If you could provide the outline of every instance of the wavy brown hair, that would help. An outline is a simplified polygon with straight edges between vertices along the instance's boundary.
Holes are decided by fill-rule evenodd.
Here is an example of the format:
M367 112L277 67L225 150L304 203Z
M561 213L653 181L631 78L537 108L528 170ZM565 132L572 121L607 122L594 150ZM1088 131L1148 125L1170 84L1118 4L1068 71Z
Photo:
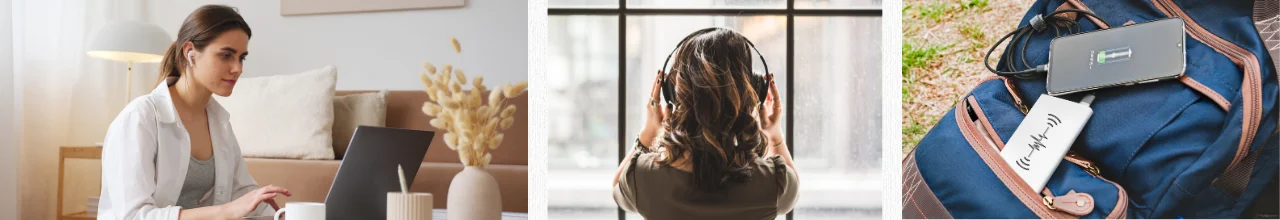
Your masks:
M757 118L752 114L762 101L756 94L758 89L750 83L753 76L751 70L752 58L747 38L731 30L715 28L709 28L692 33L685 42L676 49L672 67L667 77L668 83L674 83L674 94L663 95L673 95L674 105L663 123L666 133L661 136L660 145L666 147L663 163L670 165L674 163L688 163L692 166L693 184L696 189L707 192L721 191L737 184L743 183L750 179L754 162L761 154L767 142L757 124ZM679 161L687 156L688 161Z
M235 8L222 5L205 5L196 9L186 18L178 31L177 37L165 53L160 64L160 72L157 82L164 83L168 77L180 77L188 63L186 55L182 51L184 42L192 42L195 50L203 51L214 38L227 31L237 29L244 31L247 36L252 37L252 32L249 26Z

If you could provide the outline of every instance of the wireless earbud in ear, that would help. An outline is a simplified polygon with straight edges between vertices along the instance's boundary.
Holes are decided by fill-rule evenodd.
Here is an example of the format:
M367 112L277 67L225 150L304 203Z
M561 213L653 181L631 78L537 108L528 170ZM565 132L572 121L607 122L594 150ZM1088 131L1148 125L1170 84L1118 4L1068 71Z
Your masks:
M193 62L194 51L188 51L187 56L189 65L187 66L190 67L194 65Z

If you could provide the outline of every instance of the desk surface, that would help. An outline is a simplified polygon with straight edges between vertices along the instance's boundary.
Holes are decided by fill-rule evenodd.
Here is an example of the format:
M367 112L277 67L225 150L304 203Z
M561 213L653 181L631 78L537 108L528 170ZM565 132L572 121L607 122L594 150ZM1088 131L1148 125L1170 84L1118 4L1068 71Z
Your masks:
M528 213L504 212L503 211L501 219L506 220L528 220ZM443 209L433 209L432 220L447 220L447 210ZM244 219L251 219L258 220L256 219L268 220L273 218L263 217L247 217Z
M501 219L506 220L528 220L528 213L504 212L503 211ZM433 220L447 220L447 210L443 209L434 209L432 216Z

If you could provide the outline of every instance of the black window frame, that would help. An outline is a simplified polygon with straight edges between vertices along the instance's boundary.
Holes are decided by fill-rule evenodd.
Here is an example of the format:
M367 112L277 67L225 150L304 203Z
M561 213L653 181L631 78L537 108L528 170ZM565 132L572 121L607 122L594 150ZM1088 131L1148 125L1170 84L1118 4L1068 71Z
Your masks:
M548 7L548 16L595 15L612 15L618 17L618 74L619 84L618 93L620 97L618 101L618 139L617 162L621 162L625 157L627 149L632 142L627 141L626 126L626 102L627 80L626 59L627 31L627 15L694 15L717 16L786 15L786 75L786 93L784 110L786 118L786 129L785 133L788 151L794 153L793 141L794 133L794 63L794 26L795 16L822 16L833 17L842 16L865 17L882 17L883 7L877 7L828 9L795 9L795 0L786 0L786 9L768 8L730 8L726 7L704 8L627 8L627 0L618 0L618 5L614 7ZM619 220L626 220L626 214L619 206L616 210ZM786 220L794 220L795 209L786 215Z

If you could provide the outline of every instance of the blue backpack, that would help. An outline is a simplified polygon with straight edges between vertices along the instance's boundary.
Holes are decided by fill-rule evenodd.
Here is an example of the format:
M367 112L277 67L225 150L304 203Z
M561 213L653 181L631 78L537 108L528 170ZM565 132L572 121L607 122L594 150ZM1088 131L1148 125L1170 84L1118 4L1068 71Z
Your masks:
M1105 24L1132 24L1174 17L1185 19L1187 36L1185 76L1174 80L1096 90L1092 116L1041 192L1031 190L998 154L1041 93L1046 93L1044 76L1027 78L994 76L978 85L935 125L903 161L903 218L1227 218L1254 217L1245 214L1256 201L1275 199L1274 190L1280 169L1277 98L1279 81L1274 60L1263 39L1273 39L1280 24L1262 31L1270 37L1262 38L1253 14L1274 12L1255 8L1254 1L1170 0L1124 1L1105 0L1041 0L1032 5L1019 26L1028 25L1034 17L1067 8L1093 12L1106 22L1078 15L1068 17L1078 21L1082 32L1107 28ZM1003 54L1000 71L1013 71L1004 64L1025 58L1030 65L1047 63L1049 43L1058 35L1050 31L1030 35L1025 50ZM1064 99L1079 100L1082 95L1064 95ZM1272 0L1257 5L1276 4Z

